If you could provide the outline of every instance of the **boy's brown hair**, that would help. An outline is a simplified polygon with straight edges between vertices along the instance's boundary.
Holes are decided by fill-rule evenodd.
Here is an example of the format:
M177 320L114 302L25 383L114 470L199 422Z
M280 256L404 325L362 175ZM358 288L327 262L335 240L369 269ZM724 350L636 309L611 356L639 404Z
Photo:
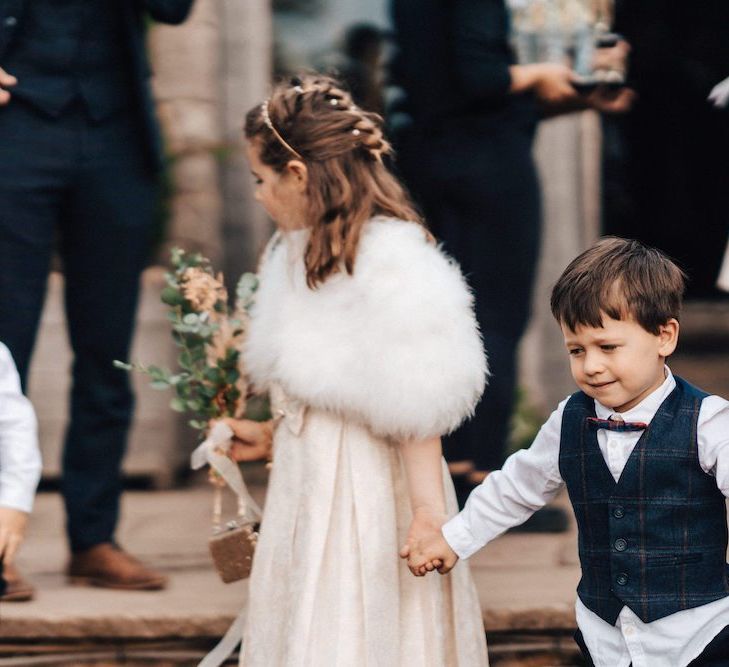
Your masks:
M551 309L553 316L572 331L579 325L601 328L603 313L618 321L631 317L649 333L657 335L662 325L672 318L679 319L686 278L684 272L669 258L660 251L633 240L607 236L574 259L564 271L552 290Z

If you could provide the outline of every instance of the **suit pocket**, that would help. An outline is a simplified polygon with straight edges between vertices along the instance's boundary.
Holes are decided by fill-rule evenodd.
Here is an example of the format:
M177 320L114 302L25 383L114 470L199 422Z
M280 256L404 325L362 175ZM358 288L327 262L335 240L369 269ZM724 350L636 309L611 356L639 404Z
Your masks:
M692 554L654 554L646 557L646 564L648 568L660 567L664 567L680 565L700 562L703 558L703 554L694 553Z

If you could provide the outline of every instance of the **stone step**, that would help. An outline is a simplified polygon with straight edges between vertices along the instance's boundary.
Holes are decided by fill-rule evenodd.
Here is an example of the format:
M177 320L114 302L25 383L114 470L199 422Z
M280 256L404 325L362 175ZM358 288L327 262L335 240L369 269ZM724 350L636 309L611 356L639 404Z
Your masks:
M162 643L176 650L204 650L223 634L245 601L247 583L222 584L213 570L207 551L212 494L201 476L189 489L170 491L132 491L125 494L118 542L149 564L159 568L171 578L168 590L155 592L129 592L69 586L62 573L67 557L62 530L64 513L59 495L51 492L39 493L28 537L17 562L22 571L38 588L37 600L27 603L4 603L0 612L0 655L9 656L25 645L26 655L48 654L62 646L69 651L96 651L113 646L125 651L148 650ZM574 631L574 588L580 572L574 557L574 532L557 535L508 534L472 558L472 569L480 595L485 631L494 645L513 643L515 636L529 637L531 642L546 641L550 645ZM264 487L258 483L250 489L258 501L263 501ZM264 472L255 467L246 477L259 480Z

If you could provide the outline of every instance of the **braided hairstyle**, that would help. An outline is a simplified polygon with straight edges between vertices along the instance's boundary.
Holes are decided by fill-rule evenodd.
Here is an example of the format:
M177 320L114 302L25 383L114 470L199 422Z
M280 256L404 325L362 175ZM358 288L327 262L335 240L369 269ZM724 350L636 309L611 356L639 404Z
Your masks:
M280 173L291 160L302 160L307 168L307 220L311 232L304 256L308 286L313 289L343 266L348 274L353 274L357 248L363 225L374 215L383 215L424 224L405 189L383 163L383 157L393 152L382 131L382 119L377 114L360 109L353 102L350 94L332 77L313 74L295 78L291 82L277 85L268 101L250 110L246 116L245 135L257 148L262 162Z

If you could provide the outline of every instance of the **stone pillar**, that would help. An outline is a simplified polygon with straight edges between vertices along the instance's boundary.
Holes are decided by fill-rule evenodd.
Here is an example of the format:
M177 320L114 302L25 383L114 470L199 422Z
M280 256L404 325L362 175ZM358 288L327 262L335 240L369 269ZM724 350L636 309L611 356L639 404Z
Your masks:
M546 414L561 400L575 389L569 370L567 357L561 333L550 312L549 301L551 289L562 271L573 258L597 239L600 228L600 173L601 137L599 115L589 111L552 118L540 123L535 148L535 156L541 181L543 213L542 244L533 300L532 315L527 333L522 343L520 358L520 385L526 389L528 401Z
M163 263L167 262L169 246L178 245L191 250L199 250L217 265L222 257L222 200L219 183L219 158L223 147L219 117L221 49L219 0L196 0L189 20L181 26L154 25L149 36L150 53L155 74L153 82L159 116L162 123L169 160L169 171L166 175L171 187L170 220L160 257Z
M219 5L221 24L220 125L225 148L221 165L221 187L223 199L222 234L225 250L224 265L227 283L232 286L243 271L254 269L258 255L272 232L272 227L261 207L253 199L252 175L244 153L243 125L245 115L249 108L265 99L269 92L272 66L272 18L268 0L222 0Z

